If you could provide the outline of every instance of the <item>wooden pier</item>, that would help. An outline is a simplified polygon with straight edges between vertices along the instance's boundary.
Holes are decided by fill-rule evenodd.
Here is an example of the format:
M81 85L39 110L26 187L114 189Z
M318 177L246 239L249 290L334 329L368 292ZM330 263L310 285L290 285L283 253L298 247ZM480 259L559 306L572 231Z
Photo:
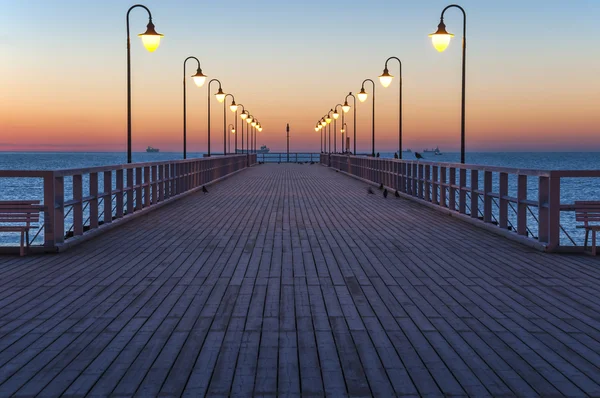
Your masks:
M251 167L209 187L208 195L198 191L147 213L58 255L0 256L0 396L199 396L445 396L600 396L600 260L591 256L545 254L406 199L367 193L366 183L317 164L274 164Z

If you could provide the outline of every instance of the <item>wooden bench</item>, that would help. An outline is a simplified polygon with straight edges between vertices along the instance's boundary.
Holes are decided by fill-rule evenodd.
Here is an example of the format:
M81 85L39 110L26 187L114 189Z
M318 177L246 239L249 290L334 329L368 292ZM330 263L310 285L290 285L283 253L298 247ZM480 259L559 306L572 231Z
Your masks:
M29 248L29 230L39 227L33 223L39 223L39 214L41 210L40 201L0 201L0 232L21 232L20 249L20 254L22 257L25 253L25 247Z
M596 232L600 230L600 201L575 201L576 222L583 222L583 225L576 226L579 228L584 228L586 233L585 237L584 250L587 250L588 236L591 231L592 233L591 255L596 255Z

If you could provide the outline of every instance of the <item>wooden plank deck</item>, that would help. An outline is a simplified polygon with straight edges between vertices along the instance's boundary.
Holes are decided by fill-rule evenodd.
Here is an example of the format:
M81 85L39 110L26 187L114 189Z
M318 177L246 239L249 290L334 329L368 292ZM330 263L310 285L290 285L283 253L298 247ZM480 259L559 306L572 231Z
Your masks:
M367 194L366 184L321 166L307 165L260 165L213 186L208 194L197 193L131 222L96 239L56 256L0 257L0 396L85 396L202 396L299 395L368 396L466 395L477 396L600 396L600 258L543 254L438 213L407 200Z

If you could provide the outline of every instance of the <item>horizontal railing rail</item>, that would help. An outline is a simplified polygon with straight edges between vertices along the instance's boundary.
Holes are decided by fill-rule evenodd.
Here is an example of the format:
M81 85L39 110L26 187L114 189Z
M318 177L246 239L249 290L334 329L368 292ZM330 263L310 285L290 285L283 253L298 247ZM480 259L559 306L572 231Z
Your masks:
M298 152L290 152L288 157L288 152L269 152L267 153L256 153L257 158L257 162L262 163L302 163L319 162L320 158L320 153Z
M191 159L127 164L46 171L34 171L0 170L0 181L17 179L11 186L32 186L33 195L41 195L44 209L40 230L34 237L32 244L42 245L49 249L61 246L70 238L83 235L113 221L127 217L138 211L152 207L190 191L199 189L206 184L212 182L257 163L255 154L244 154ZM21 194L15 189L12 196ZM41 242L35 241L39 235Z
M517 235L541 246L548 251L557 251L563 248L574 247L580 248L575 239L582 241L582 235L576 228L574 216L566 213L574 211L573 199L569 189L561 191L561 187L568 183L572 190L578 190L575 184L583 178L587 185L600 184L600 170L537 170L453 163L375 158L347 155L323 154L319 157L321 163L362 179L383 185L401 194L471 219ZM600 200L599 190L580 200ZM586 179L593 179L592 184Z

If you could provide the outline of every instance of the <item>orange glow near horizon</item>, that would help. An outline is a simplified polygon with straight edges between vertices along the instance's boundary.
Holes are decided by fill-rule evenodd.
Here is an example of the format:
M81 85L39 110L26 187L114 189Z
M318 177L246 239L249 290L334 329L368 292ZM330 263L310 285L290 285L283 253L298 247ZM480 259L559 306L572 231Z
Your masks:
M270 4L257 10L270 23L268 31L248 21L227 5L215 5L210 9L194 6L184 14L174 5L151 0L146 4L152 11L155 28L165 35L157 50L149 54L135 34L144 30L148 16L132 13L132 99L133 151L143 151L149 145L170 153L182 151L182 61L191 54L199 57L205 75L221 80L224 93L231 93L260 123L265 130L257 135L257 146L266 145L273 151L286 150L285 126L289 122L292 151L319 151L321 131L314 132L315 122L338 104L343 104L347 92L358 93L365 77L376 81L376 151L393 152L398 146L398 65L393 61L388 66L390 74L396 76L386 89L377 80L389 55L403 60L403 147L415 150L438 146L445 152L458 151L460 130L460 35L458 34L442 54L433 49L428 34L436 27L444 3L435 1L435 5L414 5L404 10L408 22L400 27L394 19L366 4L351 2L346 17L351 21L367 13L375 18L370 32L347 31L353 40L334 39L346 25L336 21L328 29L308 21L319 13L289 5ZM110 0L100 5L86 5L83 10L66 11L66 5L35 1L39 9L34 16L24 4L12 4L5 22L10 33L3 41L3 50L9 54L9 62L0 65L0 151L126 151L125 31L121 25L126 9L121 2ZM559 38L551 43L540 43L536 32L547 18L561 20L553 11L536 10L545 15L515 17L513 32L500 35L508 17L501 3L493 6L470 0L461 3L470 14L467 74L467 151L521 150L600 150L600 79L595 75L600 68L600 55L592 49L591 29L584 22L573 26L555 25ZM207 87L193 84L194 66L187 69L187 131L189 152L205 152L207 139ZM372 92L370 84L365 87L369 95L364 104L357 100L357 146L361 152L370 151ZM187 34L195 16L204 14L208 22L197 35L201 38L216 30L217 21L230 16L238 30L198 43L197 37ZM211 92L212 145L218 149L222 145L224 103L219 103ZM43 45L32 38L39 34L38 22L45 10L57 19L57 39ZM339 106L340 116L331 122L332 138L335 123L339 148L342 117L346 123L348 135L353 138L353 109L343 114ZM444 18L448 31L462 32L462 19L449 11ZM108 36L76 37L75 32L99 32L107 21L114 26ZM591 17L584 4L567 10L584 21ZM336 42L336 48L314 57L315 50L331 40ZM247 125L240 117L239 108L236 135L247 134ZM226 125L235 124L235 114L225 104ZM287 25L275 18L298 14L299 20ZM85 15L99 13L103 17L91 19ZM37 78L41 64L45 78ZM503 14L494 20L488 15ZM240 41L239 31L247 35Z

